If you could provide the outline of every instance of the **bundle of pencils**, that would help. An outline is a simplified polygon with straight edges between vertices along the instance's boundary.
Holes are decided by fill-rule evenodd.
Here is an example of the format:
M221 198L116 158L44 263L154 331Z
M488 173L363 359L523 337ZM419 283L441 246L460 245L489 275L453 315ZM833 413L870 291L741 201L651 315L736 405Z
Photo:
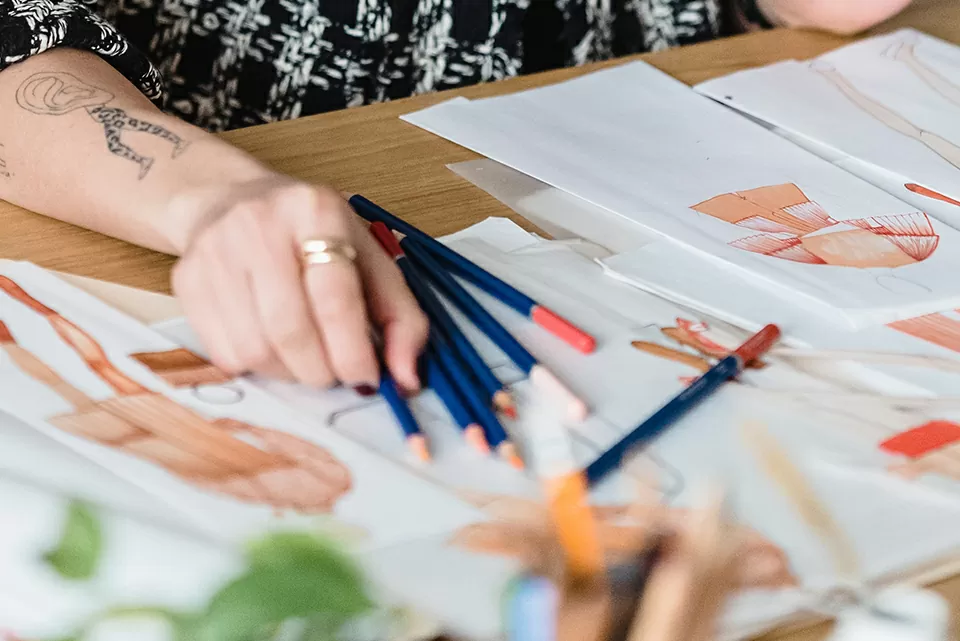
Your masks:
M736 557L739 540L724 516L722 496L715 494L681 521L667 519L649 524L648 535L629 559L607 567L593 577L578 576L565 566L550 562L531 567L513 582L507 594L504 617L507 641L709 641L715 637L719 613L735 585Z
M537 360L468 290L461 281L470 283L583 353L593 353L596 344L593 337L569 321L428 235L361 196L352 196L350 203L359 215L371 222L370 231L387 253L394 259L430 322L429 342L423 360L427 386L437 394L470 444L483 453L494 452L515 467L524 467L518 452L500 418L517 419L517 409L513 396L492 371L449 311L447 304L455 308L494 343L529 379L534 387L545 392L561 404L569 420L580 421L586 418L589 408L548 368ZM422 459L429 459L430 455L425 437L389 375L385 374L381 383L381 393L393 410L413 451Z

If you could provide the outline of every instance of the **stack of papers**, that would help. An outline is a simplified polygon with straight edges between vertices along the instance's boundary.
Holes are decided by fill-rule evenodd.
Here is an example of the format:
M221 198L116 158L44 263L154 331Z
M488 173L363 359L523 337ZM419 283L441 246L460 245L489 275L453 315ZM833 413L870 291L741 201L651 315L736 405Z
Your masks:
M855 43L809 61L786 61L763 68L745 71L703 83L696 90L777 128L783 135L947 223L960 227L960 47L909 29Z
M0 263L0 273L98 342L115 368L144 389L126 396L100 378L47 320L8 296L0 296L0 316L20 346L55 371L61 383L42 383L24 359L0 358L0 372L5 384L0 453L29 452L31 463L12 455L0 457L0 471L44 489L79 496L178 533L161 546L141 526L118 518L110 539L120 546L103 577L104 588L81 598L75 585L58 584L36 558L49 541L62 500L37 501L37 490L3 485L6 505L28 523L5 531L10 590L0 590L2 624L26 639L66 634L105 598L181 608L204 596L236 570L236 545L259 533L279 528L305 528L339 532L386 596L416 607L470 639L495 639L501 633L499 604L504 586L520 570L515 543L538 532L539 489L531 479L497 460L484 458L465 445L437 399L428 392L414 401L414 410L436 447L436 463L426 468L412 459L384 402L341 391L322 393L263 381L220 380L179 387L151 354L170 354L184 346L200 352L183 320L147 328L30 264ZM960 470L933 474L943 451L919 452L888 444L918 441L916 434L960 432L960 410L853 391L792 367L773 354L643 451L596 493L603 527L641 531L647 526L634 505L631 520L623 520L642 480L655 484L643 491L682 512L709 480L727 484L745 541L743 578L724 620L724 638L741 638L822 611L829 594L843 581L824 541L770 479L740 431L744 421L759 421L787 450L856 549L862 581L880 584L931 566L942 571L960 548ZM750 332L608 278L602 267L562 243L542 241L504 220L491 220L448 240L453 247L597 335L601 349L589 357L574 353L515 313L484 300L504 324L593 406L595 414L585 424L568 426L583 464L685 387L689 379L747 337ZM205 446L196 433L224 441L221 446L253 445L247 487L199 483L169 456ZM125 414L142 432L137 439L112 441L103 421L131 399L184 407L216 430L187 429L176 449L162 412ZM174 578L154 579L155 550L169 550L185 535L193 541L179 558L206 574L191 591L178 591ZM472 335L488 360L521 398L521 421L508 427L523 445L523 407L531 392L493 346ZM293 441L299 457L278 468L262 454L279 454ZM82 415L107 410L97 424L102 431L84 434ZM78 391L92 400L84 412L77 412ZM287 472L299 475L295 485L284 482ZM165 639L157 630L137 638Z
M404 117L408 121L636 223L642 232L653 232L675 244L678 251L695 252L710 260L711 268L728 270L768 291L768 298L803 307L837 324L854 328L874 326L960 306L960 282L951 276L960 266L960 233L935 218L853 176L708 99L645 63L635 62L551 86L478 101L456 99Z

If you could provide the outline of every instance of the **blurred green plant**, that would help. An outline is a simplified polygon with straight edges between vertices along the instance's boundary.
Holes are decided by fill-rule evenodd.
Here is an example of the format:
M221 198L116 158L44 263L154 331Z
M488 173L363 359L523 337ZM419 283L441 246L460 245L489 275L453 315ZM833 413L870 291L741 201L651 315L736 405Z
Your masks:
M316 534L303 532L283 532L266 535L248 547L244 571L217 591L204 606L193 612L178 612L156 607L126 607L109 609L92 618L71 636L57 641L81 641L97 626L109 620L146 617L162 619L170 625L174 641L265 641L275 638L283 628L285 641L333 641L347 625L375 612L375 605L368 595L362 574L352 561L329 541ZM85 580L94 577L103 552L103 538L98 518L89 504L71 503L58 546L43 556L44 561L65 578L71 580Z

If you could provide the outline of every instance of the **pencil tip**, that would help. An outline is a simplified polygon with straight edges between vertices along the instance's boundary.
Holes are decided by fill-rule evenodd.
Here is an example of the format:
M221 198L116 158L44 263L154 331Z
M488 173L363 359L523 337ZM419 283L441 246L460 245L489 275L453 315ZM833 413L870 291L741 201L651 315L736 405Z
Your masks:
M421 462L430 462L432 458L428 447L426 439L423 435L415 434L407 438L408 447Z
M517 452L516 446L508 441L503 441L497 448L498 454L513 467L519 470L525 470L525 464Z
M475 423L465 428L464 435L468 443L481 453L486 455L490 453L490 447L488 442L481 427Z
M515 402L510 392L503 390L499 390L493 394L493 403L496 409L512 420L516 420L518 414Z

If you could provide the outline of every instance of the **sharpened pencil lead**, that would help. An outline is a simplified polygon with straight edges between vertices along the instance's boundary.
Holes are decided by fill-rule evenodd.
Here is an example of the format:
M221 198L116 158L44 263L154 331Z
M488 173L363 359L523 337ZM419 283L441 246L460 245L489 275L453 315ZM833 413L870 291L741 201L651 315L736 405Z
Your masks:
M507 462L513 467L519 470L525 470L525 465L522 459L518 454L516 446L508 441L504 441L499 445L497 447L497 451L500 457Z
M490 453L491 449L481 426L477 424L472 424L464 429L464 436L467 442L479 452L486 455Z
M417 434L406 437L407 443L409 448L419 460L425 463L430 462L432 459L427 443L426 438L421 434Z
M493 394L493 404L496 409L512 420L516 420L518 415L516 405L511 393L505 390L499 390Z

